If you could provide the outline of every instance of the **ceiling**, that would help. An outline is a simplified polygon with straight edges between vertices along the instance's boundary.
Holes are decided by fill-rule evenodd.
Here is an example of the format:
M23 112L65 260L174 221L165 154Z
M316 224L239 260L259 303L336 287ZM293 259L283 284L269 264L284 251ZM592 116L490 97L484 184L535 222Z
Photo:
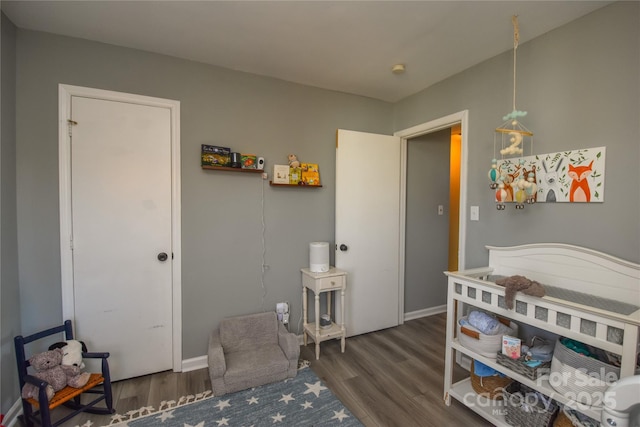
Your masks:
M17 27L81 38L158 53L312 86L394 102L420 91L435 83L496 55L513 49L512 15L518 15L520 44L606 5L609 1L247 1L93 1L3 1L2 10ZM407 65L404 74L393 74L390 68L399 63Z

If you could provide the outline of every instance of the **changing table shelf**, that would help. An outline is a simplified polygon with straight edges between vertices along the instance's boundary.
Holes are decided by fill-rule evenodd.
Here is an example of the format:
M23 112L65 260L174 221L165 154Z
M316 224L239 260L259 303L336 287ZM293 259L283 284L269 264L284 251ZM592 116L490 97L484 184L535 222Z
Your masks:
M489 266L463 271L445 273L448 277L447 319L444 391L445 404L449 405L452 396L497 426L507 426L504 416L504 403L476 396L468 378L453 384L453 365L457 354L463 354L484 364L531 388L596 420L601 418L601 406L589 406L572 401L552 388L548 373L534 381L460 344L456 336L458 320L462 317L462 305L466 304L513 320L518 323L529 325L594 346L621 356L621 377L634 375L639 338L640 310L632 307L640 307L640 265L616 258L603 253L576 246L552 243L505 247L489 247ZM517 293L512 310L507 309L505 302L505 288L493 283L494 276L511 276L518 274L546 285L587 294L605 302L603 306L597 307L547 296L540 298ZM615 307L626 305L626 310L608 310L602 307Z

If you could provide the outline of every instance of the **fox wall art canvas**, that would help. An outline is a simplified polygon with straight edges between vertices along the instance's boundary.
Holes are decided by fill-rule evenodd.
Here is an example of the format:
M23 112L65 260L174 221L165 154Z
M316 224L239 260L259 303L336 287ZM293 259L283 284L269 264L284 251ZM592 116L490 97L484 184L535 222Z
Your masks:
M589 202L604 202L605 160L606 147L591 148L498 160L498 172L503 177L506 202L516 202L518 198L518 189L512 184L519 182L521 178L533 177L536 187L535 201L548 203L559 202L570 202L574 203Z

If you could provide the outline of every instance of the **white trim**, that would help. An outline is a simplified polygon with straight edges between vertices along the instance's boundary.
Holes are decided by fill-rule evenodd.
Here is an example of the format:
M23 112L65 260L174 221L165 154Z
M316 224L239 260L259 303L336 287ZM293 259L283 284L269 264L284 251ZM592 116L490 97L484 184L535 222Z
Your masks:
M172 182L172 275L173 291L172 300L173 304L172 308L173 326L173 361L174 371L181 371L182 349L182 293L181 280L182 276L181 267L181 176L181 163L180 154L181 150L180 137L180 101L171 101L171 134Z
M22 424L18 424L18 417L23 414L22 407L22 402L19 398L11 407L5 415L3 422L7 427L12 427L17 426Z
M172 250L173 254L172 271L172 346L173 370L179 373L182 369L182 321L181 278L181 226L180 141L180 101L75 86L59 84L59 163L60 241L62 308L64 319L75 320L73 286L73 261L70 243L72 234L71 197L71 162L70 143L67 120L71 118L71 97L77 96L166 108L170 110L171 121L172 189Z
M205 368L208 368L208 355L204 355L188 359L183 360L181 365L181 369L183 373Z
M405 259L406 255L406 214L407 162L407 139L400 137L400 205L399 232L399 266L398 270L399 282L398 290L399 294L398 303L399 308L398 315L398 324L402 325L406 319L404 302L405 298L405 269L406 263Z
M70 247L71 241L72 220L71 207L71 159L70 144L68 134L68 120L71 116L71 93L63 85L59 85L59 176L60 242L62 306L63 319L74 319L74 300L72 284L73 280L73 265L72 252Z
M400 195L400 284L400 299L399 324L404 323L405 316L404 311L404 278L406 226L406 205L407 143L409 139L451 127L457 124L461 124L461 140L459 222L458 265L459 270L465 269L467 206L468 143L468 109L456 113L402 130L395 132L394 136L401 137L401 172Z
M428 308L407 313L404 314L404 320L406 321L413 320L434 315L444 313L446 313L447 309L447 305L445 303L444 305L432 307Z

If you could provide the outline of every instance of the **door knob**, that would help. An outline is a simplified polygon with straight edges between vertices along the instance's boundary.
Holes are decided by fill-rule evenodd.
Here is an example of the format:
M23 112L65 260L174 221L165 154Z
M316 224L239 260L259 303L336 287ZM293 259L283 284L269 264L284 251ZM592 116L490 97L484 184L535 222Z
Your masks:
M348 248L345 244L341 244L339 248L340 248L340 250L344 252L347 251Z
M162 252L157 255L157 259L160 261L164 262L165 261L169 258L168 257L167 253Z

